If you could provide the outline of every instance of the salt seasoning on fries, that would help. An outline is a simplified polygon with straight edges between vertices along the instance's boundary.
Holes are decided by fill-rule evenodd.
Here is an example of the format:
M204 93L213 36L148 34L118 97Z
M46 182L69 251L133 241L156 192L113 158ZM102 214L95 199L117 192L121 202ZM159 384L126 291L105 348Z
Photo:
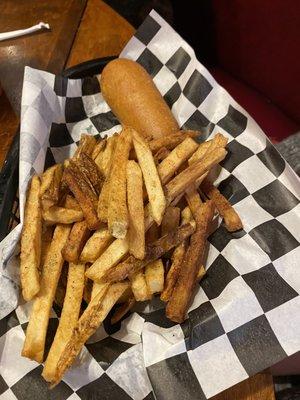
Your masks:
M21 241L21 255L20 272L23 298L27 301L31 300L40 291L40 278L39 273L41 253L41 245L42 223L40 197L40 181L38 177L34 176L31 181L27 196L24 218L24 223Z

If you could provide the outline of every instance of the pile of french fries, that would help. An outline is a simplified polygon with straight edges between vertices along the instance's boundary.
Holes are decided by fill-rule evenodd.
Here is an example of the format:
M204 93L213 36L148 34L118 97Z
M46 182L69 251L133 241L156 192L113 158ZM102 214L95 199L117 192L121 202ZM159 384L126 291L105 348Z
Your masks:
M212 228L212 222L217 212L222 217L228 230L234 231L242 228L241 220L230 204L211 183L210 175L227 154L226 149L227 139L220 133L211 140L199 144L194 140L200 133L193 131L181 131L176 134L148 141L130 127L123 127L121 133L99 141L88 135L82 135L77 151L72 158L51 167L40 176L33 176L28 190L21 244L21 277L22 293L25 300L33 302L22 355L38 362L45 362L42 375L53 387L61 380L64 373L69 368L87 340L96 330L117 303L111 318L111 323L116 323L139 301L147 301L157 294L166 304L166 316L173 321L180 323L184 320L193 295L195 285L203 278L207 237ZM54 300L62 307L58 328L46 360L44 354L49 317Z

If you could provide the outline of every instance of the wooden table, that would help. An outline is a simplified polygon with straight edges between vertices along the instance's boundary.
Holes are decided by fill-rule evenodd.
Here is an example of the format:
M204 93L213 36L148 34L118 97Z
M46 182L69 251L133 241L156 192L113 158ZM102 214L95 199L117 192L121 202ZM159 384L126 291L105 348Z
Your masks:
M65 55L61 54L59 60L61 61L65 57L65 66L69 67L87 60L112 55L118 55L124 46L133 34L135 30L130 24L103 2L100 0L88 0L73 43L70 53ZM237 385L214 397L213 400L275 400L272 377L269 373L261 373ZM9 105L8 101L4 95L0 96L0 139L1 143L0 154L0 165L2 165L5 155L14 135L16 127L18 124L18 119ZM53 61L48 60L48 70L53 72L57 65L53 65ZM71 8L72 1L68 2ZM4 30L1 25L0 30ZM1 60L1 50L0 52L0 62ZM0 79L1 77L1 68L0 70ZM10 61L12 69L12 61Z

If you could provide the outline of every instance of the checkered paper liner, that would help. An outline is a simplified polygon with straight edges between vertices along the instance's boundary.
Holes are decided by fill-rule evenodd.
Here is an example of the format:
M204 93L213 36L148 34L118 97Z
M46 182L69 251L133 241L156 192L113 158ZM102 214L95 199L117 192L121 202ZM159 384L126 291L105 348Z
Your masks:
M94 398L139 400L146 399L206 399L237 383L300 350L300 273L297 269L300 255L300 197L299 180L290 167L274 148L252 118L238 105L197 60L192 48L153 10L120 55L137 60L151 75L182 128L202 130L201 141L221 131L229 140L229 155L222 163L222 169L217 181L220 190L231 202L242 218L244 230L229 234L221 223L209 239L210 243L206 267L207 275L198 288L186 321L180 326L164 318L164 305L156 297L150 304L141 304L119 324L112 326L106 321L89 341L75 364L56 388L50 392L41 377L42 366L20 356L29 314L30 304L18 304L18 242L21 224L15 228L1 244L2 272L0 284L0 311L4 317L0 322L0 399L90 399ZM96 78L71 80L26 67L23 85L20 154L20 215L22 224L25 194L29 177L55 162L60 162L73 153L82 132L104 136L120 130L120 125L103 99ZM57 327L59 310L53 310L49 325L47 350Z

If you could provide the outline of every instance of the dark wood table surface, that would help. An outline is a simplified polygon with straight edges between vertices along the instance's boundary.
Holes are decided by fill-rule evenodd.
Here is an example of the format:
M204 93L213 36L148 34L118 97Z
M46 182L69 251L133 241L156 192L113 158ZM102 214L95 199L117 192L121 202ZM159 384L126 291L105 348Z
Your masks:
M0 32L24 28L42 21L50 23L52 32L46 32L4 42L0 42L0 84L3 90L0 89L0 168L3 162L19 123L19 109L21 93L23 70L25 65L47 70L54 73L60 72L64 67L69 67L90 59L119 54L122 49L134 32L134 28L123 18L101 0L33 0L1 0L0 25ZM275 400L272 377L268 372L258 374L214 397L213 400Z

